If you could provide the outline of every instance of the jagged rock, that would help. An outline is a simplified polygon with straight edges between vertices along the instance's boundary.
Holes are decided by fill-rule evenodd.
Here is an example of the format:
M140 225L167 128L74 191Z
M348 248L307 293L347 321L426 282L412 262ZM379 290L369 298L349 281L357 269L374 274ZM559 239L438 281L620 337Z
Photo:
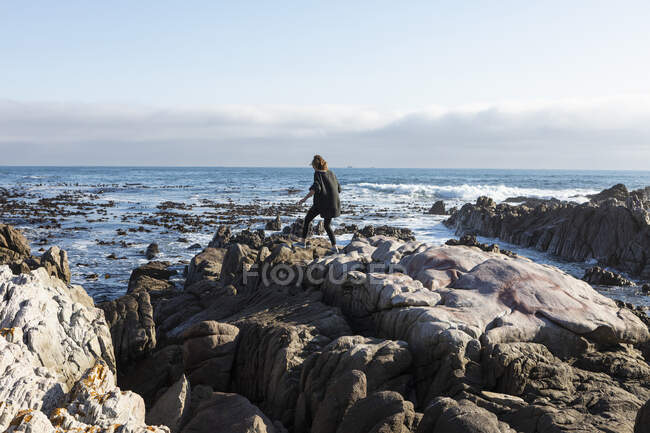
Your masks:
M237 351L237 338L240 330L235 326L213 321L204 321L192 326L184 332L183 356L186 373L192 385L204 384L209 385L216 391L228 391L231 377L231 371L235 355Z
M621 275L598 267L592 267L586 270L582 280L595 285L618 286L628 286L635 284Z
M114 371L115 362L110 334L102 311L88 304L89 300L87 296L83 300L79 292L84 290L78 287L70 289L59 279L50 277L44 268L40 268L28 274L14 275L7 266L0 266L0 324L7 328L20 329L28 348L38 360L41 365L57 376L58 380L67 386L71 386L98 359L104 360Z
M68 256L66 251L60 249L56 246L53 246L46 251L42 256L40 261L41 265L47 270L49 274L58 278L68 284L70 283L71 275L68 262Z
M415 237L411 229L405 228L392 227L387 225L377 226L368 225L362 229L355 233L355 237L361 236L368 238L379 235L382 236L390 237L405 241L414 241Z
M232 283L235 279L236 276L241 275L244 271L249 269L255 263L256 255L256 251L243 244L233 243L228 249L224 257L222 264L220 279L225 285Z
M18 328L12 330L6 328L2 330L3 337L0 337L0 430L4 431L20 410L41 410L47 413L53 410L64 395L64 390L54 374L50 373L46 368L41 367L40 362L22 343L22 331Z
M477 200L476 202L476 206L480 207L489 208L493 208L497 207L495 202L492 198L484 196L480 196Z
M574 203L549 201L534 207L501 204L496 206L483 200L478 200L476 205L467 204L443 223L456 230L457 235L473 234L493 238L499 238L506 242L545 251L568 260L583 261L594 259L602 265L650 279L650 256L645 253L650 247L650 216L647 211L638 207L631 209L611 196L603 201L596 197L589 203L579 205ZM608 191L603 197L613 195Z
M128 284L127 293L137 292L143 290L151 293L165 291L174 289L174 284L168 280L170 277L177 274L177 271L168 269L170 265L168 262L153 261L135 268L132 272Z
M148 260L151 260L159 254L159 248L158 244L154 242L148 245L145 252L145 255Z
M516 258L517 254L511 251L507 250L501 250L498 245L494 244L487 244L478 242L475 235L463 235L459 240L454 239L450 239L445 242L446 245L456 246L459 245L471 246L476 247L484 251L488 252L501 253L508 256Z
M189 264L185 286L188 287L196 282L207 279L218 279L220 275L222 266L226 252L226 250L222 248L206 248L205 250L193 257Z
M434 203L428 211L427 213L429 214L436 215L446 215L447 213L446 211L444 201L440 200Z
M252 231L246 228L230 238L230 243L238 243L243 245L247 245L250 249L259 249L264 243L265 236L264 231L260 229L255 231Z
M232 236L230 228L227 226L224 225L220 226L207 247L212 248L227 248L229 245L231 236Z
M304 218L297 218L291 225L285 226L282 230L283 235L293 235L298 237L302 237L302 233L304 224ZM324 226L322 221L318 221L320 222L316 222L309 227L307 231L307 237L324 233Z
M115 350L115 356L120 367L126 367L134 361L140 359L156 347L156 334L155 323L153 319L153 312L148 291L141 290L123 296L115 300L106 302L99 305L104 311L110 330Z
M190 410L191 392L190 385L185 376L183 376L178 381L168 388L165 392L148 412L146 416L146 423L153 425L164 425L169 427L171 433L175 433L180 432L181 427L188 421L190 414Z
M74 430L83 431L98 431L114 429L116 425L121 425L123 430L141 433L150 432L166 433L170 430L166 427L154 427L145 425L145 406L141 397L131 391L122 391L115 386L115 379L104 363L99 363L89 370L82 379L78 382L70 393L67 406L54 410L50 418L53 426L66 431Z
M275 219L268 221L265 225L265 229L271 231L278 231L282 230L282 225L281 220L279 214Z
M181 432L186 433L208 433L217 432L240 433L276 433L273 423L256 407L245 398L239 395L215 392L209 399L202 402L190 421Z
M604 190L596 194L591 195L587 196L592 202L597 203L611 199L614 199L621 202L625 202L629 195L629 192L627 188L624 184L617 184L609 188Z
M115 362L108 328L101 310L94 308L90 299L79 286L69 287L59 279L50 277L44 267L16 277L7 266L0 266L0 323L10 327L0 330L0 430L14 432L55 433L63 431L114 431L119 424L124 432L168 432L167 428L149 427L144 422L144 401L136 394L116 388L114 374Z
M28 257L32 253L28 242L21 232L10 225L0 224L0 257L1 259L0 264L4 264L8 261L12 261L20 257Z
M205 276L190 287L200 289L179 293L155 304L160 333L167 343L187 342L185 364L200 365L221 347L215 327L231 325L238 330L236 352L229 376L229 391L236 392L294 433L363 431L438 432L476 428L491 432L612 431L631 432L634 416L650 394L650 368L643 357L650 338L648 328L635 312L597 293L590 285L549 266L468 246L439 246L413 241L405 242L383 236L357 237L340 254L322 253L318 242L303 249L292 245L290 240L274 234L258 251L237 243L228 246L219 282ZM196 416L201 405L212 398L211 389L199 384L191 405ZM293 274L281 282L268 277L275 272ZM414 410L423 411L434 403L438 406L423 416ZM253 279L244 278L248 272L259 271ZM166 385L159 384L157 394L161 396ZM191 420L203 429L206 421ZM310 272L315 279L302 278ZM258 269L267 265L266 274Z
M336 340L306 360L301 379L301 393L298 399L295 425L298 432L336 433L339 423L344 417L345 411L368 393L383 390L399 389L411 379L406 373L411 363L412 358L406 344L402 342L374 339L358 336L344 336ZM329 412L334 408L339 409L334 412Z

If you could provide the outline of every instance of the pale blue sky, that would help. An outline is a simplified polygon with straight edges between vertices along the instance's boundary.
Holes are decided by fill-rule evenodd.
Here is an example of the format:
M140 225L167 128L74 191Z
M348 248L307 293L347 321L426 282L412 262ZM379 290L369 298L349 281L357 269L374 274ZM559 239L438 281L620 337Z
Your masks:
M616 159L650 157L649 104L644 102L650 93L650 3L646 1L355 1L277 1L273 2L167 1L0 1L0 116L0 148L11 163L57 163L54 157L44 160L17 151L23 143L43 151L54 144L75 148L99 142L97 156L78 157L72 149L65 159L77 163L138 163L101 153L107 142L148 150L163 142L195 142L196 149L219 147L229 163L241 165L278 162L263 150L302 138L306 155L323 146L366 146L386 150L396 144L426 148L456 147L450 157L409 155L398 165L462 165L463 160L479 166L532 166L565 164L525 154L512 163L503 162L510 146L561 146L602 140L602 155L587 164L602 168ZM631 149L607 158L608 138ZM470 158L489 141L496 159ZM485 114L497 116L486 128L504 132L506 136L486 134ZM395 160L378 158L367 165L389 166ZM175 163L174 155L161 155L158 163ZM131 131L129 136L116 134L111 128ZM347 159L335 150L332 159ZM286 166L300 163L289 159Z

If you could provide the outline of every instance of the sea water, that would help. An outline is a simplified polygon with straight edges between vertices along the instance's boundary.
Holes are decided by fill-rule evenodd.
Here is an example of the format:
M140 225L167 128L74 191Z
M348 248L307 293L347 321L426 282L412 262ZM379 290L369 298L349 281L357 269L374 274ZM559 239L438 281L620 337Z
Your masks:
M230 203L236 206L254 205L262 209L275 205L295 203L306 193L312 181L313 171L309 168L216 167L0 167L0 187L23 191L25 195L10 200L35 201L67 192L91 195L97 203L111 203L104 214L81 210L79 215L62 218L60 228L40 228L28 223L26 216L15 212L4 212L0 220L22 228L35 251L57 245L68 251L73 283L81 284L97 300L112 299L125 293L131 269L147 262L142 252L150 242L157 242L161 252L157 259L170 261L179 271L198 251L187 248L196 242L205 248L219 224L188 228L185 233L140 223L159 210L158 206L167 201L192 205L192 209L174 211L198 214L215 209L206 202ZM554 170L441 169L333 168L342 186L341 199L345 213L333 224L352 223L362 226L369 224L385 224L413 229L418 240L441 244L455 235L441 223L445 217L425 214L436 200L443 200L448 208L475 201L479 196L490 196L498 202L517 196L552 198L582 202L587 200L586 196L623 182L630 190L650 185L650 171L578 171ZM571 263L538 251L516 247L491 239L481 239L485 242L494 242L539 262L552 264L580 278L589 263ZM606 295L640 304L650 304L636 289L602 288ZM264 228L264 221L273 217L254 218L246 214L235 224L234 229ZM288 224L308 208L282 215L283 223ZM128 232L126 236L117 236L115 231L133 229L143 225L148 231ZM105 243L122 240L131 244L125 248ZM340 244L345 244L351 238L347 235L340 238ZM87 279L90 274L96 274L98 279ZM106 258L111 254L118 256L117 260Z

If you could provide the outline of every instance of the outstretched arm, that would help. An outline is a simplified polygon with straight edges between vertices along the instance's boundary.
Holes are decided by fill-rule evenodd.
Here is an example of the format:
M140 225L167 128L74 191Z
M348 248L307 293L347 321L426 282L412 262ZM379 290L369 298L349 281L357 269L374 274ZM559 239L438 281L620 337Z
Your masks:
M311 197L314 195L315 191L312 189L310 189L307 195L303 198L296 204L301 205Z

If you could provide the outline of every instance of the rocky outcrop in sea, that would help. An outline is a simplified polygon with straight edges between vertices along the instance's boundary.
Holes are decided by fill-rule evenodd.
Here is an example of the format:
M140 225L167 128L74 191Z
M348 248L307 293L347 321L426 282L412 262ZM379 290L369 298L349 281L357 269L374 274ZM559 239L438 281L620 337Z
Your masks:
M218 230L212 242L189 263L183 289L170 282L169 263L155 261L134 269L126 295L96 307L81 287L69 285L42 268L16 275L9 266L0 266L0 346L0 431L47 432L82 431L113 432L162 432L353 433L630 432L644 429L650 392L650 331L637 312L600 294L588 284L548 265L541 265L468 238L442 246L382 235L364 236L359 232L340 253L332 253L326 240L315 238L305 247L294 246L295 237L279 234L258 239L255 232L234 235L225 227Z
M600 265L619 270L644 279L650 279L650 187L629 192L624 185L616 185L591 197L589 202L582 204L549 200L519 198L523 203L518 205L498 204L488 197L480 197L475 204L466 204L444 222L447 226L456 230L457 235L471 234L500 239L506 242L547 252L568 260L577 261L596 260Z

